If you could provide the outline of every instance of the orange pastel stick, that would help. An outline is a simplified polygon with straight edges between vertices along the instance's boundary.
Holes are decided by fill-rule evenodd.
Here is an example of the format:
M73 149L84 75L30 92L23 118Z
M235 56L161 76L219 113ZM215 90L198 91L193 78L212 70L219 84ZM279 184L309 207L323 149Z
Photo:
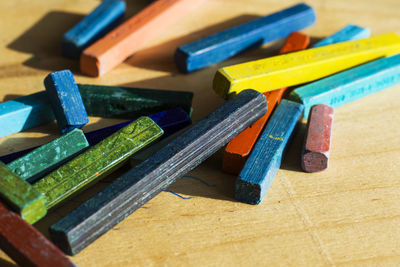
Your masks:
M113 30L105 36L84 50L80 59L80 67L82 72L91 76L101 76L113 68L121 63L130 56L137 51L148 41L156 37L181 18L187 14L205 0L157 0L144 9L139 13L128 20Z
M268 102L268 108L266 114L230 141L226 147L223 155L222 168L225 172L236 175L240 173L251 151L253 146L272 112L275 106L279 103L286 88L275 90L264 93L264 94ZM280 50L280 54L282 54L296 51L306 49L309 44L309 36L298 32L293 32L287 39L284 45Z

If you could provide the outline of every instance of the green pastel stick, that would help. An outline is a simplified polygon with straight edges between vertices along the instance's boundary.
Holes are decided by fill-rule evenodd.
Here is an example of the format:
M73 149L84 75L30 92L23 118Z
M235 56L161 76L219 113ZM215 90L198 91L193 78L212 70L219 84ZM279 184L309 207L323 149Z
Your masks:
M48 210L60 203L68 197L78 192L102 178L120 166L134 153L157 139L163 134L163 130L152 120L148 117L141 117L102 141L43 178L33 185L34 188L45 196Z

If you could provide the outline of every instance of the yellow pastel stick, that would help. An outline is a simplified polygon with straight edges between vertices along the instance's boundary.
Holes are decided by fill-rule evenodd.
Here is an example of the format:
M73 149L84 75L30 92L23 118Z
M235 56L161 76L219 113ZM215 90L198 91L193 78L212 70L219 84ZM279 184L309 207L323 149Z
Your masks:
M400 36L394 33L390 33L360 40L344 42L277 56L230 66L219 69L214 77L213 86L216 93L223 97L230 97L246 89L254 89L260 92L264 92L308 82L318 79L369 61L381 57L393 55L400 52Z

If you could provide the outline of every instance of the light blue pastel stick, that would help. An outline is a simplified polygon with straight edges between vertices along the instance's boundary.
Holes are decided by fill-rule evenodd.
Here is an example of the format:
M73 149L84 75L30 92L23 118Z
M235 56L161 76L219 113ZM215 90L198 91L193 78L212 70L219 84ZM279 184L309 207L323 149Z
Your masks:
M62 39L62 55L71 58L78 58L83 50L90 45L102 37L107 33L118 25L122 20L126 7L124 0L105 0L94 10L87 16L65 34Z
M349 24L337 32L330 36L324 39L312 46L314 48L332 44L346 41L357 40L365 38L370 37L370 30L367 28L360 27L356 25Z
M323 104L331 106L335 108L351 102L371 94L393 86L400 83L400 54L376 60L368 63L345 71L295 89L290 93L289 98L304 105L304 118L307 118L310 110L313 105L319 104Z
M276 109L266 127L257 141L236 182L236 190L235 195L236 199L242 202L250 204L260 204L270 186L281 164L282 157L286 147L294 131L296 124L300 120L303 110L303 105L284 99L280 103Z
M6 136L15 133L31 128L50 122L54 120L54 115L46 91L41 92L29 95L12 100L0 103L0 137Z

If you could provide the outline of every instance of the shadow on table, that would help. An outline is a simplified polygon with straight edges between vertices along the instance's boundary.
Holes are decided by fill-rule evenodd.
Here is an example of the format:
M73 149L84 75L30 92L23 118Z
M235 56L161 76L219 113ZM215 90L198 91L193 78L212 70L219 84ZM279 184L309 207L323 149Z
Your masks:
M14 263L0 258L0 266L5 267L15 267L18 266Z

